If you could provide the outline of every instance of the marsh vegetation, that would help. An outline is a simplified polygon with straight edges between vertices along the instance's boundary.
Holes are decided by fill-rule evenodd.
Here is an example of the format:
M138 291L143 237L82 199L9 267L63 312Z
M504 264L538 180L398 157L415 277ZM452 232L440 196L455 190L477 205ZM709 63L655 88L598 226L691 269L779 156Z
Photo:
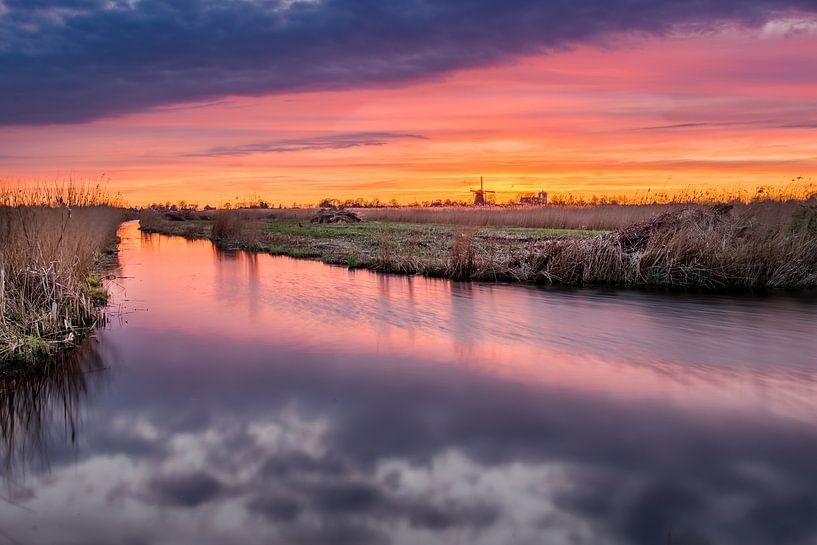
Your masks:
M107 293L102 283L101 271L105 254L115 244L115 232L123 217L117 202L98 187L74 183L61 185L33 187L13 187L0 190L0 317L0 362L17 362L30 363L76 343L99 319L99 309L107 300Z
M564 285L659 286L718 288L817 287L817 200L781 201L768 199L749 203L709 204L564 206L529 209L500 208L464 209L387 208L362 210L363 223L329 225L309 223L313 210L224 210L205 214L186 221L170 221L154 210L142 211L142 229L194 238L209 238L222 246L264 251L274 254L321 259L326 262L383 271L463 279L495 280Z

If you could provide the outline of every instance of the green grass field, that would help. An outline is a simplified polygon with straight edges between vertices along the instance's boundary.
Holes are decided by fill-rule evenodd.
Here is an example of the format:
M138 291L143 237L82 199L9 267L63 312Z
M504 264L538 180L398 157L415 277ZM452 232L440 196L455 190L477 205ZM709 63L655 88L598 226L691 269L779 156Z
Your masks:
M227 248L248 249L293 257L319 259L328 263L398 272L440 272L449 257L455 237L468 236L478 254L509 257L514 254L527 252L532 243L559 237L589 237L606 234L606 231L505 227L484 227L476 228L452 225L384 222L365 222L349 224L313 224L307 221L268 219L252 219L254 229L247 230L245 225L241 233L218 243ZM146 230L195 238L211 238L213 222L204 220L146 222L143 217L143 226Z

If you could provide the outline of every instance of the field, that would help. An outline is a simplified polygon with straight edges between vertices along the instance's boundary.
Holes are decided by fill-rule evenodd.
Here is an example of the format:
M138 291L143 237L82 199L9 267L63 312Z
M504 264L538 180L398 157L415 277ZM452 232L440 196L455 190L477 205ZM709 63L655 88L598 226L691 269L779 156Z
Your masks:
M0 288L0 362L31 362L75 344L94 324L99 316L98 308L108 300L101 276L102 258L115 242L115 232L124 214L96 188L72 185L59 187L14 189L0 190Z
M468 279L573 285L694 287L712 289L817 286L817 203L810 201L768 201L714 205L610 205L571 207L564 206L533 209L403 208L366 209L359 212L363 222L346 224L311 224L315 210L224 210L171 221L157 210L143 210L141 217L143 230L212 240L222 247L256 250L278 255L320 259L326 262L380 271Z

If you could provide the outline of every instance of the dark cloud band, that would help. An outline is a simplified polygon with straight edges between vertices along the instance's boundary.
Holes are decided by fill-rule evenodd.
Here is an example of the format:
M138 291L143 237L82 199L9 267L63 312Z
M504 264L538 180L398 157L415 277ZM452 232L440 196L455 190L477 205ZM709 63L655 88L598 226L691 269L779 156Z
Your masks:
M405 133L381 132L356 132L352 133L342 133L294 139L285 139L231 146L219 146L186 155L192 157L244 156L259 153L277 153L324 149L343 149L368 146L381 146L398 139L428 139L421 135Z
M552 50L622 32L662 33L683 24L708 29L727 23L757 25L787 12L817 12L815 0L701 0L693 3L670 0L588 0L571 2L531 0L473 0L384 2L380 0L173 0L1 0L0 5L0 124L40 124L78 122L183 102L210 100L231 95L258 95L288 91L335 89L392 84L462 68L496 63L509 56Z

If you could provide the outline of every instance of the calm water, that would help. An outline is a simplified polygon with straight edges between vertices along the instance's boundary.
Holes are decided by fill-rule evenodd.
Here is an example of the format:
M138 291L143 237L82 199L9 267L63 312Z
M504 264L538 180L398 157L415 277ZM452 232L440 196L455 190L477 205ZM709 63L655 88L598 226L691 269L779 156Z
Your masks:
M81 359L29 384L6 385L0 396L6 477L0 507L0 543L43 544L596 544L814 544L817 538L817 304L813 297L764 297L667 296L629 292L561 291L380 275L285 258L218 252L207 242L140 234L134 224L125 224L111 323L86 347Z

